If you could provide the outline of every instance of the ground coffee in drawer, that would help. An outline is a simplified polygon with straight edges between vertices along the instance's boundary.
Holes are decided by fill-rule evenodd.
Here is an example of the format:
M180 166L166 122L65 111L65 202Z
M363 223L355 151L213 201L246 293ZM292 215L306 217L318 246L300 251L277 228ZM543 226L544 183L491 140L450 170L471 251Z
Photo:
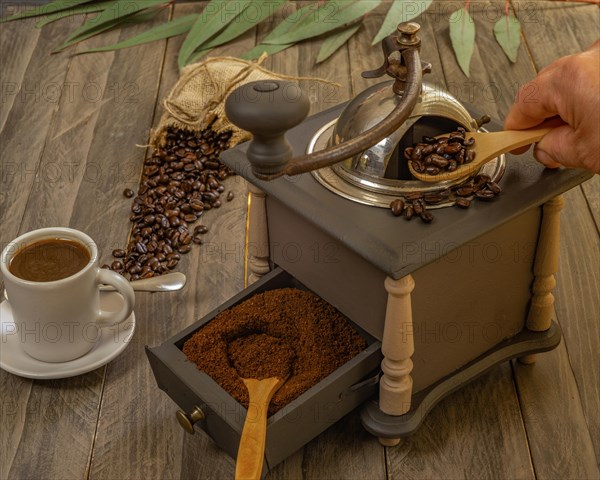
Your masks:
M258 294L240 304L221 313L187 340L183 348L185 355L244 406L248 406L248 392L231 360L232 348L243 338L244 342L259 342L267 336L276 338L287 344L295 353L291 375L274 396L270 405L269 414L273 414L355 356L367 347L367 343L356 331L346 318L332 306L313 293L293 288L285 288ZM258 343L252 351L259 352L262 346ZM261 366L257 365L257 376L261 376Z

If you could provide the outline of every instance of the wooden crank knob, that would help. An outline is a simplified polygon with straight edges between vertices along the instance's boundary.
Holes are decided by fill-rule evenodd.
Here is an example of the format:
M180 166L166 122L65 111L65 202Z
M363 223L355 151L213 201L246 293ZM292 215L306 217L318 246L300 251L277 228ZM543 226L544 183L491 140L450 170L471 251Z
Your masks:
M297 84L289 81L271 80L262 80L248 83L234 90L226 100L225 109L228 119L236 126L251 133L253 137L247 151L247 157L251 164L254 174L259 178L267 179L281 175L292 157L292 149L285 137L285 133L290 129L301 123L307 117L310 107L310 103L307 97Z

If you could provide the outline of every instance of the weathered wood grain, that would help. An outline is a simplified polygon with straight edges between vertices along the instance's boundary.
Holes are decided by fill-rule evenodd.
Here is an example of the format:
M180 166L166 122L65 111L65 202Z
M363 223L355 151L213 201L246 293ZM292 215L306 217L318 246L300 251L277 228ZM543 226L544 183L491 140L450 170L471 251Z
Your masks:
M565 343L563 341L556 350L540 356L535 365L524 365L517 361L513 362L513 368L517 383L517 389L535 468L536 478L543 479L570 478L575 479L598 479L600 475L596 461L590 432L586 427L586 423L580 399L579 390L572 372Z
M0 233L0 244L4 245L16 237L27 203L29 194L37 176L37 172L47 134L58 106L70 58L65 54L51 56L50 52L55 41L65 35L68 30L63 23L53 23L39 33L36 44L24 74L15 73L23 79L18 85L18 94L13 98L10 110L5 115L4 127L0 133L0 160L2 167L0 205L0 222L2 226ZM6 79L13 75L8 73Z
M584 197L580 189L574 189L566 195L567 201L562 215L560 260L557 275L558 287L555 294L556 300L555 307L558 319L563 329L569 359L581 398L581 402L596 454L597 461L600 465L600 361L598 355L600 348L600 253L600 242L595 224L590 214Z
M586 182L581 186L585 196L591 214L594 219L595 224L598 231L600 234L600 175L595 175L593 178Z
M0 31L0 52L2 52L2 68L0 72L1 97L0 122L0 132L4 127L7 117L15 101L19 96L19 90L23 83L24 74L29 63L40 33L39 29L34 28L35 20L29 19L22 22L11 22L3 25ZM23 7L1 9L1 14L6 16L22 11Z
M503 364L447 398L431 411L418 431L411 437L397 447L387 448L388 479L424 479L439 478L450 479L473 478L483 479L492 478L531 479L535 477L528 451L526 438L509 365Z

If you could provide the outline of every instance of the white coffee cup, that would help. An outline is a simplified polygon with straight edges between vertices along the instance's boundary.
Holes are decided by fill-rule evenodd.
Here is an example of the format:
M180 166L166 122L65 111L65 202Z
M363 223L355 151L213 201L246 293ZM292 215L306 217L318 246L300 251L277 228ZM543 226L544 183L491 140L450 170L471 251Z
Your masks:
M99 329L124 322L132 313L135 302L134 292L128 281L119 274L99 267L97 246L89 236L75 229L55 227L36 230L22 235L11 242L2 251L0 265L16 329L25 352L36 359L47 362L65 362L81 357L91 350L101 334ZM10 272L9 267L14 255L25 247L45 239L69 239L85 247L90 255L90 260L82 269L67 278L45 282L36 282L22 279ZM100 310L100 298L99 287L102 284L112 285L124 299L122 309L117 312L107 312Z

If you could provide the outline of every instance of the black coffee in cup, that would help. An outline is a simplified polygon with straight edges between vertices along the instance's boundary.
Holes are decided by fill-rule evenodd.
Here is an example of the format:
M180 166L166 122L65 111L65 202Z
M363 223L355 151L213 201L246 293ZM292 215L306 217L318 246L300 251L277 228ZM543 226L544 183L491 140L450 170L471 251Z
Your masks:
M9 271L14 275L24 280L39 282L49 282L67 278L83 269L90 262L91 257L87 248L79 242L67 239L57 238L50 238L35 242L18 250L10 262Z

